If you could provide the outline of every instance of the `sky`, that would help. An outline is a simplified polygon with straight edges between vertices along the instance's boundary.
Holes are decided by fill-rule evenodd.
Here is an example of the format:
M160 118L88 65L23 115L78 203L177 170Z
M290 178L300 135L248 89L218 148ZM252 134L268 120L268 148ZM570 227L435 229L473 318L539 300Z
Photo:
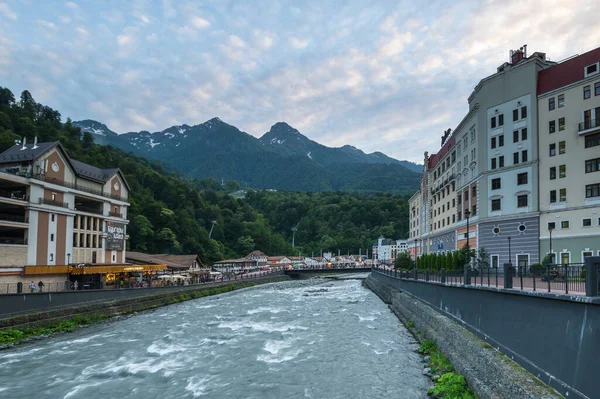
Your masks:
M600 46L600 2L593 0L414 1L290 0L189 1L185 0L100 0L74 1L0 0L0 86L9 87L17 97L24 88L30 90L36 101L46 104L74 120L95 119L118 133L143 130L158 131L180 124L194 125L216 117L258 138L277 122L285 121L308 137L328 146L353 145L367 152L381 151L393 157L422 163L423 151L437 152L444 129L454 129L468 110L467 98L477 83L508 59L509 50L528 44L528 53L545 52L553 62Z

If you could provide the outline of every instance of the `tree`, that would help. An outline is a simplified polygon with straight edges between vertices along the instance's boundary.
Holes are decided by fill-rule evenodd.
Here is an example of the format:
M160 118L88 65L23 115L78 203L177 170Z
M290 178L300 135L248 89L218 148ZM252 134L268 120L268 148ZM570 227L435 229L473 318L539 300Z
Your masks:
M1 87L0 88L0 105L10 105L14 104L15 100L14 94L7 88Z
M237 239L236 248L238 252L238 253L247 254L251 252L255 249L255 243L253 239L251 237L247 236L242 236Z
M402 252L397 255L397 256L395 260L394 268L397 269L410 269L414 268L414 262L410 255L406 252Z
M481 247L478 252L477 254L476 263L478 269L486 269L490 267L489 256L487 250L483 247Z

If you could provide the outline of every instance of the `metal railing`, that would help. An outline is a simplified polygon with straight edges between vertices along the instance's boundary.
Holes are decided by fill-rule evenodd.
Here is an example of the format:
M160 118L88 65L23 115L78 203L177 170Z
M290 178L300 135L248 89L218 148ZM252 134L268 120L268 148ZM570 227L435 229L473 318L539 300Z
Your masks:
M587 119L580 123L579 122L579 127L578 131L580 132L586 130L600 127L600 119Z
M396 270L389 267L384 268L378 267L372 270L397 278L418 280L429 282L435 282L450 285L464 285L496 287L527 291L539 291L575 295L586 295L586 269L584 263L573 263L569 264L529 265L520 265L506 270L509 285L505 287L505 267L493 268L471 268L455 270ZM600 268L596 268L596 273L600 273Z
M123 218L123 214L119 212L111 211L109 212L109 216L114 217Z
M85 206L81 205L76 205L75 210L78 211L92 213L101 215L103 214L103 210L98 208Z
M39 198L39 204L49 205L61 207L66 208L68 209L69 207L68 203L50 199L44 198Z
M23 223L27 223L28 221L26 217L27 216L21 215L1 214L0 215L0 221L16 222Z
M25 192L21 191L6 191L0 190L0 197L11 199L24 201L28 201L29 199Z
M15 245L27 245L27 239L22 238L10 237L0 237L0 244Z

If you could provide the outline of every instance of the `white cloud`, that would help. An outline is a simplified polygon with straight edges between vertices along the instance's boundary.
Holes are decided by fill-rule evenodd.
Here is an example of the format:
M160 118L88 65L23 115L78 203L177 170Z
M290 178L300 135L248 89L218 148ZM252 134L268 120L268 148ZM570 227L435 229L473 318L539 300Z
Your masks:
M392 35L388 39L384 41L380 48L380 53L385 56L393 56L403 51L404 47L408 44L412 42L413 38L412 34L409 32L404 33L402 32L394 31Z
M302 49L308 46L309 42L309 40L307 39L300 39L296 37L290 37L289 40L288 39L290 45L296 49Z
M197 16L190 19L190 23L194 28L199 29L204 29L210 27L211 23L207 20Z
M230 35L228 39L229 44L234 47L240 48L245 47L245 42L239 37L235 35Z
M79 9L79 7L76 3L72 2L68 2L66 3L67 7L68 7L72 9Z
M146 24L150 23L150 19L145 15L143 15L143 14L139 16L139 18L142 22Z
M51 30L53 31L57 29L55 24L51 22L43 20L37 20L38 25L49 30Z
M18 18L16 13L12 11L8 4L4 2L0 2L0 14L9 19L16 20Z
M122 79L123 83L128 84L129 84L135 81L140 77L141 73L140 71L136 70L127 70L129 71L125 71L122 75Z

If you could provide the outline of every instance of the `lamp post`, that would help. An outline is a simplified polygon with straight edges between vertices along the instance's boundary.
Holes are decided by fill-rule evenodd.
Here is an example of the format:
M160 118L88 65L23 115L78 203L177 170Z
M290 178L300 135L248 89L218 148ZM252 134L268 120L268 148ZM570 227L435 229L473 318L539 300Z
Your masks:
M509 262L508 262L512 267L512 263L511 248L511 237L509 237L511 236L507 237L508 242L509 256Z
M464 275L465 285L470 284L470 276L469 272L470 258L471 252L469 242L469 220L471 213L468 208L467 208L464 213L465 216L467 220L467 230L466 234L467 238L467 260L464 266Z
M71 254L69 253L67 253L67 265L70 265L70 260Z
M549 247L550 263L554 263L554 258L552 248L552 235L553 227L550 227L548 228L550 236Z

